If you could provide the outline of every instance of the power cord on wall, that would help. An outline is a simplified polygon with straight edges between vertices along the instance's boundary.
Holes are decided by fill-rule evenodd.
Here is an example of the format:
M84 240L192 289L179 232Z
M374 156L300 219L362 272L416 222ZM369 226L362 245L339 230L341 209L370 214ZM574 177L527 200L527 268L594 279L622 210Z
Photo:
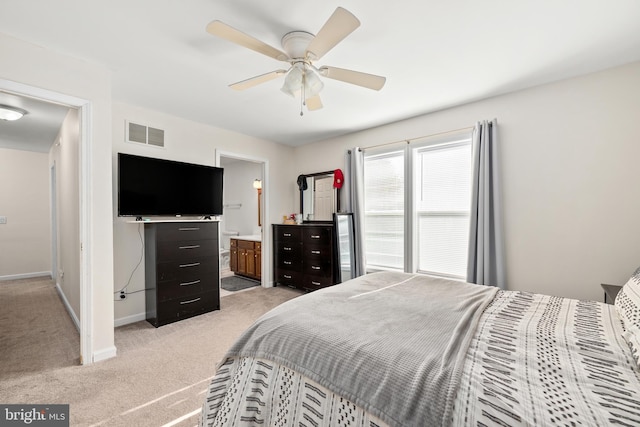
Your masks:
M145 292L146 288L144 289L128 292L126 290L129 285L132 278L135 272L139 267L143 259L144 253L144 240L142 236L141 229L141 224L138 224L138 234L140 239L141 245L140 258L137 264L130 275L128 280L124 287L114 292L114 296L115 295L119 296L113 300L116 301L120 301L126 299L126 296L132 294L140 292Z

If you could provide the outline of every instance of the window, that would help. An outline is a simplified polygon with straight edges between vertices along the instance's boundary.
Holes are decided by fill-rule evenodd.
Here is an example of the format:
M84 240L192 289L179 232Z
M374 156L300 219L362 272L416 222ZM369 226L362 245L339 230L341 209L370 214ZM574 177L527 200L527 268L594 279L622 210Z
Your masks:
M377 269L394 269L403 270L404 264L404 151L397 151L379 155L365 156L364 169L365 241L367 263L369 267Z
M468 245L471 177L471 145L469 141L461 143L452 143L413 149L415 185L414 211L415 219L414 223L417 249L417 271L440 274L445 276L462 277L466 276L467 250Z
M421 272L463 279L466 274L471 182L471 133L446 139L429 140L420 144L412 143L405 149L373 154L366 153L364 162L365 246L368 270L389 269Z

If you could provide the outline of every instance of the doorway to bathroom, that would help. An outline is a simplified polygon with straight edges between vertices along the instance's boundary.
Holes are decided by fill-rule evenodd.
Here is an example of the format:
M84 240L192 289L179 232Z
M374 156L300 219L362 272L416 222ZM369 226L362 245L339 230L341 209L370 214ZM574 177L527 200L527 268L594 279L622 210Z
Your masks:
M266 282L263 259L261 252L256 252L262 248L263 232L262 227L265 222L265 199L262 195L266 185L265 179L266 173L266 160L254 158L238 154L223 152L216 152L216 164L224 169L223 200L223 214L220 219L220 273L221 281L228 277L249 278L258 282L264 286ZM221 288L221 297L229 293ZM251 264L251 271L244 268ZM251 256L251 260L247 261L246 256Z

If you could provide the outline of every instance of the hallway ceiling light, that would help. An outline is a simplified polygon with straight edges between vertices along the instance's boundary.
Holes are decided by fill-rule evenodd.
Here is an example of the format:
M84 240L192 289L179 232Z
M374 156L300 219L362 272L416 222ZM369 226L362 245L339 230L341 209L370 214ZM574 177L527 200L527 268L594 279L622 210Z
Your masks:
M0 105L0 119L8 121L13 121L17 120L21 118L28 113L27 111L19 108L4 105Z

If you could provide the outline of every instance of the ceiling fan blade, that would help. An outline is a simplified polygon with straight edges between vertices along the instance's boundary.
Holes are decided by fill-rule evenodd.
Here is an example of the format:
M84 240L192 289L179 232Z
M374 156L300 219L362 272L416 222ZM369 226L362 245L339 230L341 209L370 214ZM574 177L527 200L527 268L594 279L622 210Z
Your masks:
M228 86L236 90L244 90L255 86L262 83L269 81L278 77L282 75L286 74L286 70L279 69L275 71L257 76L238 82L234 83Z
M353 31L360 26L360 21L350 12L343 8L338 7L310 43L307 49L307 57L314 61L319 59Z
M385 77L370 74L351 70L334 67L323 66L318 70L322 76L332 79L337 80L356 85L375 90L381 90L386 81Z
M323 106L320 98L319 95L316 95L307 99L306 100L306 105L308 110L311 111L317 110L323 108Z
M275 59L282 61L287 61L289 58L287 54L259 40L236 29L220 21L215 20L208 24L206 28L206 31L213 35L217 36Z

